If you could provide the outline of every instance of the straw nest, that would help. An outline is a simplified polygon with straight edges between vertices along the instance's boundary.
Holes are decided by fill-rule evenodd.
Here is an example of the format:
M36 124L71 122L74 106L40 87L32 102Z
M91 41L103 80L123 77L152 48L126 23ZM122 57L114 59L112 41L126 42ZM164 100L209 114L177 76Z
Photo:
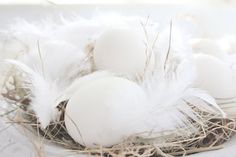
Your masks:
M73 140L71 136L67 132L64 121L64 112L67 102L63 102L56 107L60 112L60 120L56 123L52 123L45 129L41 129L36 116L29 106L31 102L25 90L20 87L20 81L17 76L22 74L13 73L9 73L12 74L8 76L5 82L4 89L2 95L11 106L9 111L5 114L11 123L16 123L22 126L32 133L42 138L62 147L75 152L76 153L87 154L97 156L104 156L111 157L122 156L129 157L133 156L138 157L145 157L149 156L158 157L163 157L184 156L189 154L218 149L222 148L222 145L232 137L236 129L236 124L234 119L224 118L220 118L215 115L213 115L202 110L189 103L189 105L196 114L202 119L202 123L199 123L191 119L190 120L194 126L199 129L193 134L187 136L183 136L184 128L180 128L174 131L164 132L158 133L154 139L145 139L134 136L128 138L121 143L109 148L100 147L95 149L86 148Z

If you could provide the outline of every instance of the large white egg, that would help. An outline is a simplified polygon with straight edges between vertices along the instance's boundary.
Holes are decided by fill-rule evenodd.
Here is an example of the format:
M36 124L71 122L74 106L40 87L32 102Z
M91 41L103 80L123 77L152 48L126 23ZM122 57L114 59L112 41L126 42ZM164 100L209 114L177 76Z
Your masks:
M126 79L113 76L107 76L94 80L88 79L88 84L83 79L84 85L77 88L78 89L72 96L67 105L65 115L65 122L68 132L72 137L76 141L85 146L90 147L94 147L99 145L106 146L110 146L116 144L120 142L125 138L136 133L139 133L148 130L138 121L146 116L145 104L147 103L147 99L145 93L142 88L135 83Z
M236 95L236 76L235 71L233 71L229 64L228 64L213 56L201 54L197 55L194 55L197 71L197 78L195 82L195 86L199 88L201 88L209 92L213 97L218 98L228 98L235 97Z
M146 69L150 70L154 65L154 55L151 53L146 54L146 47L144 43L145 39L144 32L135 31L130 29L113 29L105 32L97 39L95 44L94 51L94 60L96 68L102 70L108 70L119 74L130 75L128 76L142 75L145 70L147 59L148 61L148 65Z

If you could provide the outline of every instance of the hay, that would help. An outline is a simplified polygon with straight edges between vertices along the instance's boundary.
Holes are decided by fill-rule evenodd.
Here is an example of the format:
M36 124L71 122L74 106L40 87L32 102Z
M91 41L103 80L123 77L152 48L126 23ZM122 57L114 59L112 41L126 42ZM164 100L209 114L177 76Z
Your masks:
M198 153L199 152L213 150L222 148L222 145L232 137L236 129L236 124L234 119L224 118L220 118L215 115L210 114L200 109L195 107L189 103L189 105L201 118L204 123L200 124L190 119L192 124L198 129L196 133L188 136L182 136L181 131L182 127L175 131L163 132L159 133L155 138L149 139L141 138L137 136L129 137L121 143L109 148L99 147L95 149L90 149L83 146L76 142L67 132L64 121L64 113L67 102L63 102L56 107L61 114L58 122L53 122L45 129L41 128L36 116L33 111L29 109L30 101L27 95L28 92L19 87L20 81L16 74L15 76L9 75L4 87L2 95L11 106L12 110L8 111L5 115L9 118L10 122L20 125L26 128L36 136L38 136L50 142L67 149L75 153L88 154L96 156L116 157L118 156L131 157L163 157L184 156L188 154ZM10 84L11 88L8 87Z

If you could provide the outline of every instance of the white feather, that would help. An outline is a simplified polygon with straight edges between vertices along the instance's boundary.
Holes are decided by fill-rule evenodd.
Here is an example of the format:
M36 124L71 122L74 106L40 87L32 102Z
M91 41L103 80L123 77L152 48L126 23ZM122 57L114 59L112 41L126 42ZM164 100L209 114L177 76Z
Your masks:
M30 90L30 97L32 102L31 103L32 108L38 117L41 124L44 128L48 125L55 115L55 114L54 110L56 109L55 107L59 104L55 104L60 91L57 87L56 82L52 82L47 80L40 74L36 72L32 69L26 65L18 61L12 60L7 60L7 62L12 64L27 74L27 76L24 81L24 88Z
M191 49L189 49L187 44L184 43L184 37L179 33L178 28L175 27L172 31L172 36L168 60L165 62L168 49L169 39L168 31L161 32L159 40L157 42L158 44L154 50L155 55L157 56L156 59L157 64L156 70L152 76L146 78L143 83L142 86L147 93L150 101L150 103L147 107L149 108L149 114L143 119L152 126L155 132L158 132L166 130L174 130L180 126L184 128L191 128L190 132L195 131L195 127L194 127L186 116L186 115L199 123L203 123L201 118L191 109L188 103L190 103L199 108L218 115L221 116L225 116L224 112L220 109L212 97L204 92L200 90L196 89L192 89L191 86L195 78L195 67L192 61L192 56ZM166 63L166 70L164 68Z
M64 42L58 41L43 41L31 49L31 53L25 55L20 58L21 61L14 61L12 60L7 62L16 65L20 69L26 73L28 77L24 84L25 88L29 89L31 94L32 108L35 112L39 119L41 123L42 127L46 127L51 121L57 119L56 106L60 104L59 98L62 94L64 89L72 83L74 79L80 76L80 74L83 70L87 74L90 70L90 64L85 62L85 55L77 49L70 44Z
M217 103L215 99L205 91L200 89L192 88L191 88L187 90L184 99L188 101L189 102L194 102L199 107L205 110L205 111L212 112L219 115L219 116L226 117L226 114Z
M99 13L95 15L97 16L93 16L90 18L75 17L73 20L69 20L62 17L63 24L55 31L54 31L52 36L54 40L55 39L64 40L72 44L77 46L82 49L91 41L95 40L97 36L98 36L103 32L109 29L119 28L119 29L123 28L127 28L138 29L138 30L143 32L140 22L145 22L146 20L145 18L137 17L131 16L133 17L126 17L111 13L108 15L100 14L99 16ZM155 29L158 27L158 23L149 21L149 25L153 25L149 28L151 29Z

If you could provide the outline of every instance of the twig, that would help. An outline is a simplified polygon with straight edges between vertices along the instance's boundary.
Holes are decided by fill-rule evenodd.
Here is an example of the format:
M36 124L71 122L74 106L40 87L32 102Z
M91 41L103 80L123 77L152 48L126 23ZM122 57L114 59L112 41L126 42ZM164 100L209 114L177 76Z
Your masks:
M169 36L169 43L167 53L165 60L164 67L164 71L166 69L167 61L168 61L170 52L172 39L172 19L170 23L170 28L169 33L170 31Z
M40 48L39 40L37 40L37 47L40 60L41 63L42 73L45 79L45 69L43 61L43 59Z
M210 147L205 147L188 150L184 150L186 151L186 154L190 154L202 152L216 150L221 149L224 147L222 145L218 146ZM182 155L184 153L182 152L174 152L172 153L171 154L171 155L176 156Z

